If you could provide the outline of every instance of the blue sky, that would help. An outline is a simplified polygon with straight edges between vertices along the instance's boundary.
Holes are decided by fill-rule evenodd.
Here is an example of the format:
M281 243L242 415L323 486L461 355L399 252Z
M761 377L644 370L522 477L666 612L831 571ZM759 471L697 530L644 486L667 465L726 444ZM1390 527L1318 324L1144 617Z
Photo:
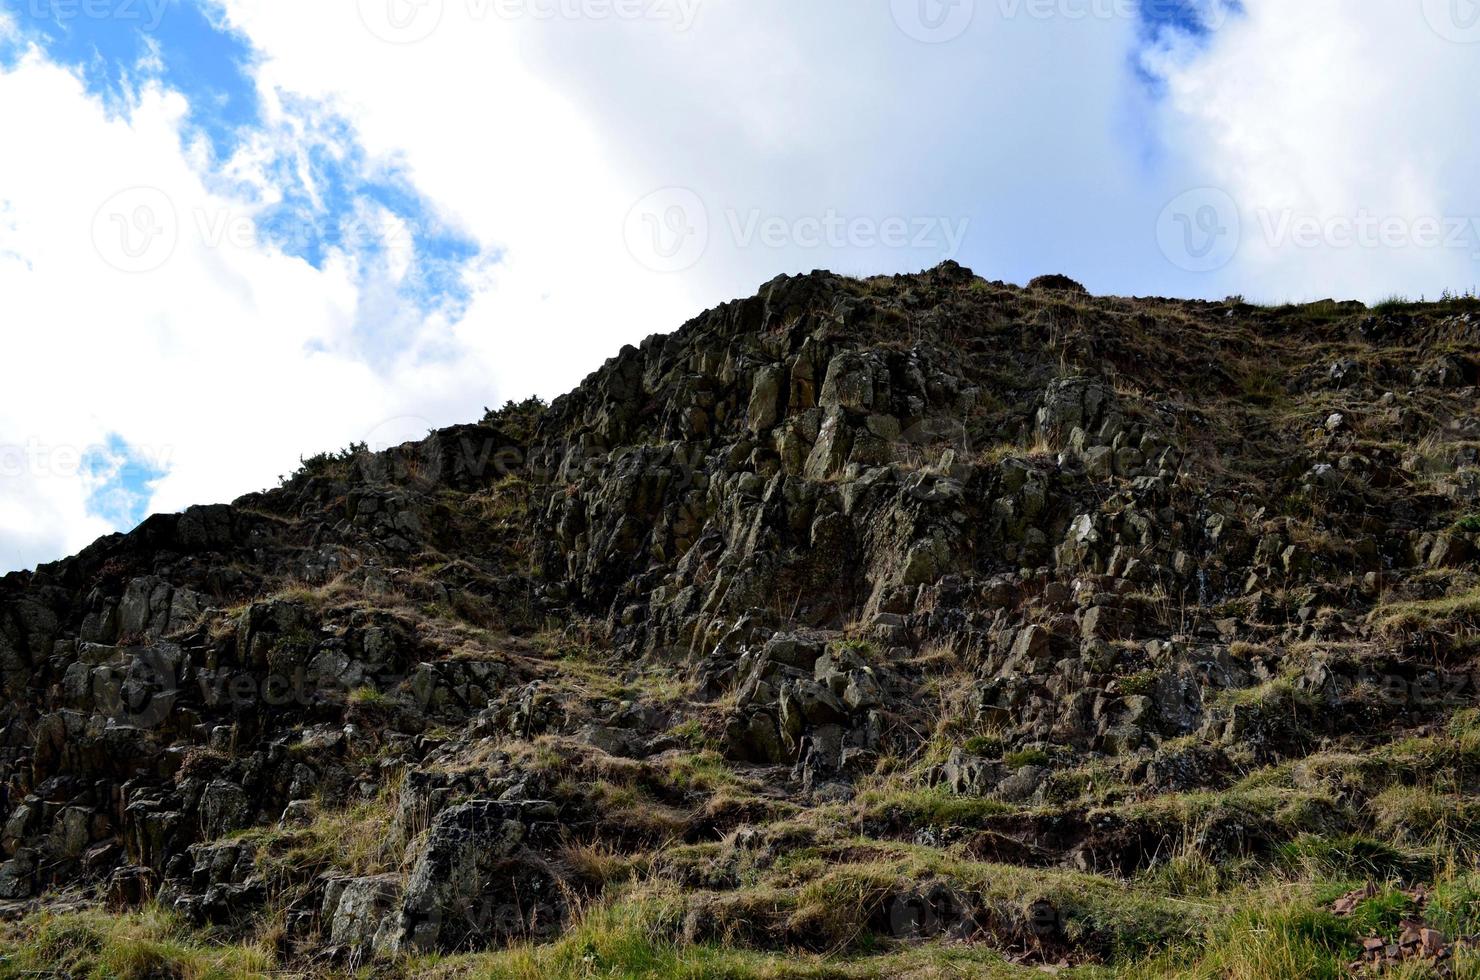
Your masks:
M333 249L350 249L365 258L372 276L385 250L396 245L366 231L359 219L365 206L380 208L406 223L417 266L401 285L401 298L421 312L442 307L457 313L470 297L458 270L479 257L479 244L433 211L393 159L369 160L356 140L353 124L317 99L287 98L287 119L267 120L253 73L260 57L250 40L230 26L222 9L205 0L25 0L14 4L18 32L54 62L76 71L90 93L114 115L128 116L140 89L153 83L184 95L189 108L180 137L206 148L204 175L262 205L264 195L254 186L234 183L222 166L257 141L291 133L260 166L277 199L253 215L265 240L320 269ZM394 338L378 337L370 340L394 348ZM89 15L84 2L95 3L102 15Z
M81 471L84 481L89 488L86 505L89 512L117 528L132 528L148 516L148 506L155 484L168 473L161 463L137 452L118 433L109 433L102 443L88 448L81 457Z
M951 256L994 279L1065 271L1098 292L1287 299L1434 295L1475 285L1480 228L1475 172L1479 36L1440 0L1139 0L644 0L618 7L593 0L366 0L322 5L258 0L0 0L0 283L9 345L27 369L0 397L0 458L25 461L0 470L0 568L51 560L153 511L231 497L270 483L300 456L358 441L390 442L471 417L506 398L561 393L617 349L782 273L826 267L854 275L917 270Z

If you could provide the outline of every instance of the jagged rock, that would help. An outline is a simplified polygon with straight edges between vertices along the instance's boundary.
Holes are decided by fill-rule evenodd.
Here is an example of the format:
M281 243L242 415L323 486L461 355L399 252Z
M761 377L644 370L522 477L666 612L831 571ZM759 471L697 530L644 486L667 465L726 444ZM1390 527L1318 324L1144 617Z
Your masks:
M110 877L108 883L106 900L109 907L116 910L136 908L144 904L152 897L156 882L156 875L151 869L137 866L128 866L116 869Z
M589 725L582 728L577 734L577 738L609 754L617 756L631 756L635 752L636 740L631 732L616 728L596 725Z
M1028 765L1020 768L1003 779L995 788L995 795L1002 800L1010 802L1021 802L1031 799L1038 791L1050 773L1047 769L1034 765Z
M959 749L954 749L936 775L936 780L956 795L985 796L992 792L1005 777L1005 769L1001 764L965 754Z
M1191 746L1171 752L1158 752L1147 764L1144 783L1159 792L1184 792L1217 784L1222 775L1232 769L1226 753L1218 749L1201 746Z
M849 352L837 355L828 365L818 404L825 409L840 409L851 412L866 413L874 407L875 387L875 366L863 356Z
M846 705L827 688L805 677L784 681L780 692L781 722L782 728L794 737L809 725L835 724L846 720L849 713Z
M256 845L245 841L225 841L215 843L194 845L171 861L165 871L165 881L160 894L161 903L173 908L191 922L224 924L260 906L267 896L266 885L256 869Z
M1427 564L1432 568L1451 568L1462 567L1470 561L1476 552L1468 538L1454 534L1444 534L1437 537L1428 551Z
M1106 606L1094 606L1084 612L1080 625L1080 633L1084 640L1109 640L1118 639L1123 626L1116 609Z
M364 878L332 880L325 886L322 919L328 924L329 938L334 945L347 947L363 955L367 951L389 954L394 948L394 935L404 883L401 874L387 874Z
M1029 282L1027 288L1032 289L1078 293L1088 295L1087 289L1082 285L1069 277L1058 274L1051 274L1036 277Z
M246 793L241 786L220 780L212 782L202 791L199 804L202 830L207 837L215 838L250 825L253 815L253 807Z
M916 277L789 276L620 353L553 406L512 407L393 449L319 457L277 488L225 505L156 516L67 560L0 579L1 898L53 907L61 894L130 908L148 900L245 935L278 891L282 854L332 832L341 816L384 821L385 842L409 841L402 872L363 878L343 867L301 869L282 917L284 970L311 970L336 951L355 967L369 957L457 951L553 936L603 877L585 847L612 848L613 863L670 873L692 935L769 947L843 949L884 913L825 937L809 902L751 907L752 891L800 889L817 856L847 862L875 836L998 863L1082 867L1131 889L1178 847L1259 867L1293 831L1369 837L1374 788L1430 784L1382 745L1410 736L1449 760L1473 692L1466 661L1480 499L1480 425L1474 417L1476 321L1461 303L1401 317L1334 304L1306 323L1299 308L1096 298L1061 276L1016 289L947 264ZM1051 903L1041 931L1030 922L1034 900L982 903L970 895L969 936L1042 965L1100 963L1126 939ZM1124 815L1166 793L1215 794L1264 767L1259 792L1303 791L1273 822L1241 800L1187 826ZM945 935L929 882L900 882L908 931ZM933 809L913 760L936 757L941 738L958 747L922 778L942 792L989 799ZM1348 757L1395 771L1347 778Z
M1030 625L1021 630L1014 642L1011 655L1014 661L1034 663L1046 660L1050 656L1051 648L1050 633L1039 625Z
M1037 425L1039 436L1056 449L1067 444L1075 429L1083 433L1100 432L1107 413L1111 410L1115 400L1112 392L1095 379L1081 377L1058 380L1050 384L1045 394L1043 407L1038 410Z
M476 800L444 810L433 822L423 852L408 880L398 918L382 946L390 952L449 951L489 946L514 939L549 935L559 928L568 913L555 870L529 846L539 832L534 825L557 816L554 807L544 802Z
M725 752L728 757L748 761L772 763L788 761L788 754L783 745L776 717L768 711L757 711L731 719L724 736Z
M18 849L10 859L0 864L0 898L9 899L22 899L30 896L35 886L35 877L37 870L37 853L30 849Z
M786 382L786 372L781 367L772 365L763 368L756 372L749 401L747 416L751 430L758 433L766 431L774 427L781 418L783 388Z

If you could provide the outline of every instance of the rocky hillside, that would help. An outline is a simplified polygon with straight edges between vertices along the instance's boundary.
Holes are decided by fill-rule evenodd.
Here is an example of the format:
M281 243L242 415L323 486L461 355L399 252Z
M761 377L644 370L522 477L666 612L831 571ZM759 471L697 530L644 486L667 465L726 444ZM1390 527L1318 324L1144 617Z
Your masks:
M1058 275L1014 288L948 263L921 275L857 280L824 273L784 278L619 354L554 405L518 404L381 454L352 448L310 460L278 489L147 521L70 559L0 579L1 976L439 975L444 976L955 976L1033 974L1174 976L1480 975L1480 802L1480 303L1285 306L1097 298Z

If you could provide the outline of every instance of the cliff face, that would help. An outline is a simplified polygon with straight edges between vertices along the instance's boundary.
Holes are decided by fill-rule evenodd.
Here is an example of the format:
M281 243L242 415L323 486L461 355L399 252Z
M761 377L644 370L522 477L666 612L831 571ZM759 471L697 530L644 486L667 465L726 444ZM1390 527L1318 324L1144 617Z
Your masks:
M824 273L782 279L617 356L554 405L518 404L388 452L319 456L276 490L152 519L62 562L0 579L1 778L5 786L0 893L15 915L64 905L161 906L178 922L266 948L282 966L465 952L532 940L558 951L602 909L659 908L643 934L675 958L710 946L844 951L859 970L906 938L1025 962L1117 965L1223 928L1218 895L1295 877L1313 890L1366 877L1436 885L1446 860L1471 861L1480 743L1474 659L1480 648L1480 304L1467 300L1383 308L1328 302L1286 308L1091 297L1064 276L1008 287L949 264L919 275L857 281ZM39 927L23 917L8 940L23 946ZM1354 931L1331 955L1361 955ZM1447 936L1426 954L1465 953Z

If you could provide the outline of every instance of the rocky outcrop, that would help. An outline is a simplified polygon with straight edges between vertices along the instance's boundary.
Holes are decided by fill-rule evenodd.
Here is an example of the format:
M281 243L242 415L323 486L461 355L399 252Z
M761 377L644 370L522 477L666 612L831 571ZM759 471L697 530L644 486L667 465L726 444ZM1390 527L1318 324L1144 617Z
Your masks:
M236 930L273 902L289 944L349 961L469 950L559 935L577 907L601 893L596 845L703 889L683 930L710 937L723 891L772 867L797 840L800 812L921 847L968 847L980 858L1128 876L1164 860L1189 830L1091 807L1224 789L1263 766L1295 766L1324 747L1381 733L1441 732L1474 696L1473 637L1480 626L1480 419L1474 411L1480 314L1454 302L1395 317L1339 304L1314 315L1228 304L1098 298L1059 275L1014 288L949 264L919 275L859 280L823 273L785 278L620 353L554 405L520 404L379 454L357 447L313 459L278 489L155 518L64 561L0 578L0 899L23 904L63 890L119 907L159 900L192 922ZM1064 952L1068 935L1037 936L1023 915L925 882L898 891L900 921L934 937L946 907L965 931ZM1254 855L1274 824L1245 814L1197 828L1208 853ZM773 924L774 901L751 934L806 946L806 923ZM323 843L359 833L353 852Z
M552 835L557 808L546 802L474 800L445 809L432 824L424 849L408 879L397 919L381 946L391 951L449 952L517 939L548 937L557 933L568 914L567 898L556 871L530 846ZM347 914L342 899L337 917Z

